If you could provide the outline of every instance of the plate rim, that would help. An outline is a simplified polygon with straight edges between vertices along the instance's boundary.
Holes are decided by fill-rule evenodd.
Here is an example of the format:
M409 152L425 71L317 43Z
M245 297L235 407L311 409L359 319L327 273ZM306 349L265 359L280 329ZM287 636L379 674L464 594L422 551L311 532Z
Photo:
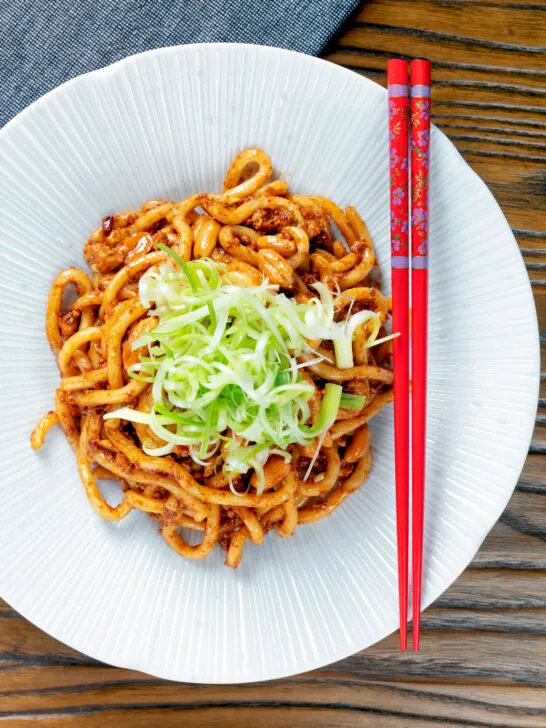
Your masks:
M227 43L199 43L172 45L151 49L128 56L108 65L84 73L67 80L44 94L22 110L0 129L0 144L34 112L53 98L64 93L67 88L83 85L87 81L117 73L144 57L166 56L206 50L246 49L265 55L278 55L294 57L317 66L327 63L343 75L357 76L365 84L370 84L380 90L387 99L387 91L383 86L361 74L326 60L300 52L273 46L231 42ZM17 609L16 603L6 599L7 603L29 621L47 634L80 653L118 668L137 670L158 678L193 684L245 684L279 679L326 666L363 650L393 633L390 627L381 631L370 645L363 647L340 648L329 655L327 662L310 659L298 661L297 671L281 671L235 680L202 678L196 683L168 670L153 670L136 660L113 660L108 649L98 649L91 655L70 641L58 636L41 625L41 619L33 620ZM526 282L525 288L529 313L534 316L534 360L529 365L529 371L533 370L537 403L540 383L540 340L536 307L528 274L518 244L505 215L490 189L444 133L434 125L435 132L449 141L449 149L475 178L496 207L497 211L517 253L518 267L517 275ZM506 507L517 484L517 477L504 500L499 512L485 519L480 532L473 537L475 549L472 557L453 577L449 583L433 593L431 597L422 603L422 612L453 584L466 569ZM522 440L531 443L535 420L535 416L529 418L526 435ZM521 472L528 454L528 447L521 452L518 473Z

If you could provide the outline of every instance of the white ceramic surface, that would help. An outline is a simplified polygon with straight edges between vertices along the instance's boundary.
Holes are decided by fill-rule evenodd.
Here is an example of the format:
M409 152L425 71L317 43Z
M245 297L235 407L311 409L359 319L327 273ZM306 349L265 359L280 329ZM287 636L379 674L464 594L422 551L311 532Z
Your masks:
M238 572L223 567L220 549L204 562L185 562L166 546L149 518L136 512L117 525L102 521L89 506L79 481L72 452L61 434L51 431L41 452L32 453L28 437L37 418L51 408L59 374L43 333L47 291L59 268L82 264L81 247L102 216L138 206L152 198L180 199L196 191L218 190L230 159L243 148L254 144L265 149L296 191L321 193L343 205L355 204L369 225L385 279L389 269L389 225L386 91L367 79L326 62L290 52L255 46L197 45L151 51L66 83L28 108L0 132L1 341L0 439L2 470L0 525L1 560L0 593L17 611L56 638L97 659L175 680L232 683L275 678L321 666L365 648L397 627L392 415L388 408L373 425L374 468L366 486L323 523L299 528L292 539L269 536L261 547L248 546ZM430 345L428 469L423 605L429 605L467 565L507 503L524 461L535 415L538 374L538 343L535 311L527 275L509 226L489 191L441 132L432 130Z

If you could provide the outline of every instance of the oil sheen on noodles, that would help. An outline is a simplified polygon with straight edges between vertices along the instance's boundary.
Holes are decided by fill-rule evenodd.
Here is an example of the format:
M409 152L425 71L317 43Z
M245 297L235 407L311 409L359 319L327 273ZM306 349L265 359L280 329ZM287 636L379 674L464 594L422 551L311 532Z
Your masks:
M366 225L353 207L342 209L325 197L293 193L284 179L272 180L272 162L262 150L246 149L233 160L220 194L196 194L178 203L161 200L148 201L140 210L107 216L85 245L83 254L92 274L73 267L59 273L52 286L46 314L46 334L58 362L61 378L52 409L37 423L30 440L34 450L41 448L48 429L59 424L75 454L79 473L90 504L105 519L118 522L134 510L144 511L158 522L160 533L170 547L186 558L202 559L218 544L226 551L225 564L237 568L246 543L260 544L273 528L282 538L292 535L299 524L309 524L328 516L365 482L371 467L369 420L392 399L391 343L385 326L389 324L390 302L379 292L375 253ZM172 446L167 455L149 455L143 450L166 445L148 425L104 416L125 407L145 414L153 406L152 383L133 376L130 370L148 351L147 343L135 349L134 344L157 326L158 319L139 294L139 280L173 262L166 248L173 250L185 263L202 259L215 262L235 286L250 287L270 282L272 289L301 304L318 298L317 281L331 292L337 323L362 310L372 311L379 326L376 346L369 346L369 322L356 327L351 337L353 367L337 367L332 340L313 340L298 360L298 377L312 386L307 426L316 421L328 382L339 384L357 407L340 407L330 428L308 443L289 443L284 454L270 454L263 466L261 488L253 470L230 477L222 470L225 447L219 447L204 461L191 457L188 446ZM106 502L97 484L102 480L116 480L121 487L121 500L115 507ZM202 532L200 543L192 546L184 536L186 530ZM240 445L247 444L230 431Z

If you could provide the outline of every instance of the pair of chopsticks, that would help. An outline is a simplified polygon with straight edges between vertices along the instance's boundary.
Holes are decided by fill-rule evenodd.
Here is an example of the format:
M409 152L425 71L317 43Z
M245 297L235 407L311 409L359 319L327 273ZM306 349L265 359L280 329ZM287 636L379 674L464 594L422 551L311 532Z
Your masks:
M388 60L387 71L388 80L392 282L392 329L400 335L393 340L396 508L400 631L400 649L407 650L408 595L410 404L410 330L411 336L412 394L411 398L412 462L412 565L413 651L419 651L422 575L426 429L428 269L428 202L431 64L426 60L411 61L409 75L407 60ZM411 251L411 327L410 322L409 291L410 247Z

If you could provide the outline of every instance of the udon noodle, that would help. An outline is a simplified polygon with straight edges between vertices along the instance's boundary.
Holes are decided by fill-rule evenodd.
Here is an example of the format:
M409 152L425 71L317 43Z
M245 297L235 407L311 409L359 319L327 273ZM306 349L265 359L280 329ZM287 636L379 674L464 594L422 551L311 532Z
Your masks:
M334 296L336 320L341 321L350 313L365 309L375 312L380 322L380 337L385 338L391 302L380 293L373 243L362 219L354 207L342 209L325 197L292 193L286 180L272 178L271 159L260 149L247 149L237 156L228 171L221 194L196 194L177 203L163 200L148 201L140 210L106 216L83 249L91 274L74 267L61 272L53 282L47 306L46 333L62 375L53 410L40 419L31 436L32 448L39 449L48 430L59 423L75 454L78 470L88 499L100 517L119 522L133 510L144 511L158 522L160 533L169 546L185 558L200 559L208 555L217 543L226 550L226 566L238 567L246 541L259 545L271 529L286 538L298 527L327 517L364 483L372 466L369 420L393 399L390 340L368 347L365 323L356 329L353 342L354 367L336 367L331 341L310 341L314 353L300 356L301 376L313 386L310 422L318 415L326 383L333 382L366 403L359 410L339 408L335 422L310 444L289 444L289 459L272 453L263 466L264 486L259 493L253 471L229 478L222 472L223 448L219 448L206 462L196 462L186 446L176 446L165 456L146 455L143 445L164 445L148 425L103 416L126 405L145 414L152 404L152 383L133 378L129 368L137 362L147 347L134 348L135 342L157 325L157 318L139 297L140 277L171 261L163 246L170 248L185 262L207 258L221 265L232 283L242 287L259 285L265 278L287 296L303 303L319 296L312 284L322 282ZM100 480L117 480L123 494L117 506L108 504L97 485ZM193 545L183 536L187 529L203 533L199 544Z

